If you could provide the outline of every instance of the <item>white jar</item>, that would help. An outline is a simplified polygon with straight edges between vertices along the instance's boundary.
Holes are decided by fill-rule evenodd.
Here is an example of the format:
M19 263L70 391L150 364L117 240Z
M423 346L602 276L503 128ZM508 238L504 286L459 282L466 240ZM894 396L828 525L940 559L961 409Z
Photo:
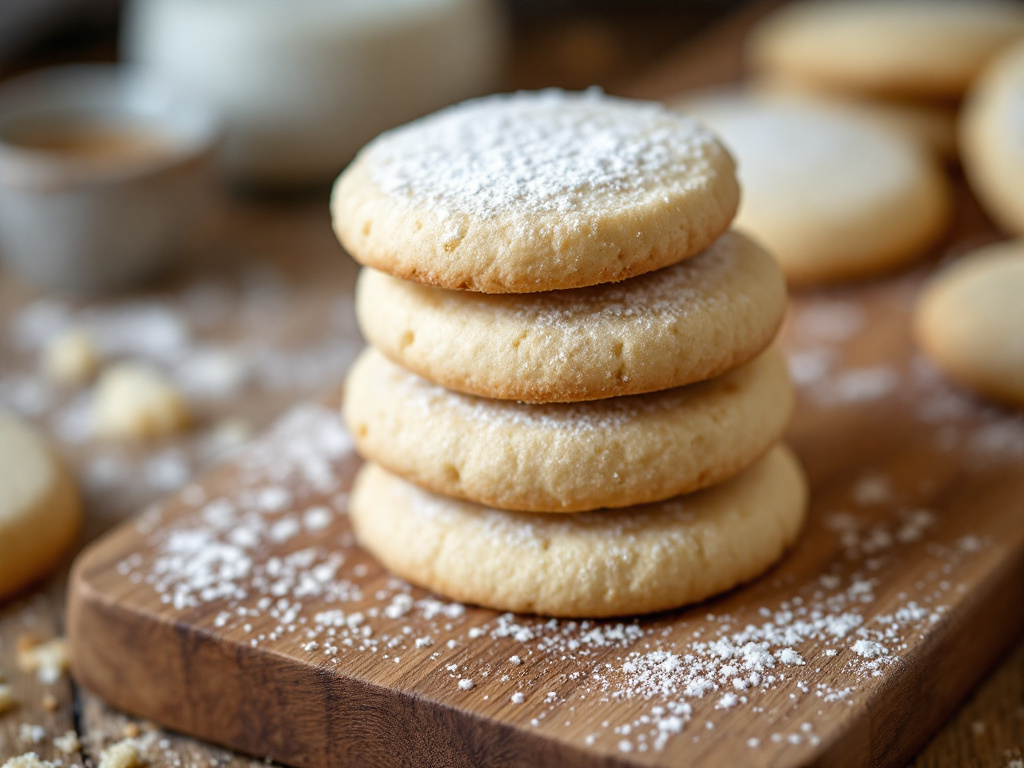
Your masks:
M127 9L122 48L126 58L151 69L220 110L228 125L221 161L231 178L256 185L293 185L323 182L338 174L361 146L384 130L463 99L493 90L498 84L506 49L503 20L492 0L133 0Z

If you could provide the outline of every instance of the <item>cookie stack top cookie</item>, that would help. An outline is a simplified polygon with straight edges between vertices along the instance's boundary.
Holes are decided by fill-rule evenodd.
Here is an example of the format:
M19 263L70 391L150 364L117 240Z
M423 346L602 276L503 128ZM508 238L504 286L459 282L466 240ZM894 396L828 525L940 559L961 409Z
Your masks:
M333 226L343 245L358 262L401 278L448 288L494 293L521 293L584 287L623 279L673 264L701 251L726 230L737 209L739 194L733 161L721 144L696 122L657 105L611 98L595 91L572 93L551 90L494 96L467 102L378 137L365 148L337 182L332 199Z

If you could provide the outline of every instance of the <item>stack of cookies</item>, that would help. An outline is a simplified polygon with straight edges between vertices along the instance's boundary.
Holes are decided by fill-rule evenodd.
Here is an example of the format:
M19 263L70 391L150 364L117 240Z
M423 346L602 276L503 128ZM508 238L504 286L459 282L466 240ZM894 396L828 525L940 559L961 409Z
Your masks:
M748 238L728 230L740 197L732 160L716 139L692 120L654 104L614 99L599 93L544 92L489 97L465 103L383 135L366 147L336 183L331 204L335 230L346 249L365 266L357 286L357 317L370 346L355 363L347 383L344 416L366 463L349 499L351 519L359 541L394 573L452 598L503 610L594 617L659 611L703 599L762 573L795 538L804 517L807 487L795 458L779 441L792 411L793 392L781 354L770 345L786 308L784 279L772 258Z

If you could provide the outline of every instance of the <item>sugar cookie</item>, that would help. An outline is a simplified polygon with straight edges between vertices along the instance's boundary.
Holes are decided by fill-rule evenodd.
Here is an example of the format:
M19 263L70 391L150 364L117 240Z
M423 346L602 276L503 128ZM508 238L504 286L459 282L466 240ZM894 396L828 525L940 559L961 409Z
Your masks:
M914 328L918 342L929 356L950 378L964 386L997 400L1024 407L1024 272L1024 240L1015 240L989 245L963 257L932 279L921 295L914 317Z
M481 396L535 402L572 402L662 390L710 378L751 359L771 342L783 317L786 303L785 281L776 263L764 250L740 234L728 232L702 253L681 263L619 283L542 294L492 295L436 288L400 280L366 268L357 283L356 304L361 329L369 342L398 364L444 387Z
M779 439L791 415L794 395L783 356L771 347L757 359L714 380L657 393L574 404L532 405L456 394L405 371L371 349L360 355L349 377L342 409L361 455L432 491L500 508L530 511L567 512L651 502L712 485L749 465Z
M41 435L28 425L8 413L0 411L0 599L7 597L41 578L54 568L75 540L80 526L80 503L73 479Z
M713 136L693 121L656 104L612 98L596 92L570 93L550 90L493 96L467 102L384 134L369 144L336 182L331 203L335 233L358 262L395 276L444 287L494 293L521 293L581 287L620 280L672 264L703 250L727 228L739 200L732 159Z
M917 98L958 98L998 50L1024 33L1024 10L1019 3L1001 0L837 0L825 2L805 1L791 3L767 16L755 29L748 40L748 59L755 70L780 75L832 90L870 95L905 96Z
M885 130L854 112L833 104L813 104L804 99L764 98L730 95L688 101L682 108L707 122L737 156L744 195L735 226L748 232L775 256L792 283L826 283L859 278L894 269L923 254L945 229L950 211L949 184L938 162L911 141Z
M359 472L350 501L350 516L359 542L390 570L413 582L454 599L496 609L571 617L598 617L662 611L705 599L755 577L774 563L795 539L806 513L807 485L798 463L787 447L779 446L738 476L708 490L644 506L582 513L568 517L496 510L431 494L370 463Z
M962 163L968 182L987 212L1001 228L1016 234L1024 234L1024 121L1024 42L1003 54L983 75L969 94L963 109L960 124L960 139Z
M795 82L779 76L764 76L753 80L750 91L760 97L803 98L813 102L834 103L843 108L852 110L885 129L901 134L945 160L955 160L957 153L957 139L956 134L957 110L949 104L918 101L905 98L892 98L851 95L822 90L801 82Z

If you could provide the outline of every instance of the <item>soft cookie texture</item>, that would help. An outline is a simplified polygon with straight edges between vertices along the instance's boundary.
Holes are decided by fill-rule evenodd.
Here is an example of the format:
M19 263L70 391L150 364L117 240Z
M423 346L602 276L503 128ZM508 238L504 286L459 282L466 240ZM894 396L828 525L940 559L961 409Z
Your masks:
M986 71L969 93L960 121L960 139L962 163L970 186L987 212L999 226L1012 233L1024 235L1024 42L1005 53Z
M612 98L593 91L574 93L550 90L487 97L461 104L389 132L370 143L335 183L331 206L335 231L348 252L360 263L404 279L451 288L493 293L521 293L580 287L621 280L672 264L701 251L725 231L737 208L739 194L732 159L715 138L695 122L656 104Z
M698 98L679 107L707 122L737 156L744 198L734 226L749 233L775 256L792 284L833 283L890 271L922 255L945 229L950 211L949 185L939 162L917 144L835 104L814 104L803 98L767 98L728 94Z
M1024 33L1024 6L1008 0L835 0L826 2L804 0L787 5L766 17L753 32L748 43L748 59L754 69L836 91L873 95L955 99L961 95L995 53Z
M619 283L572 290L521 295L490 295L424 286L365 269L355 289L357 313L362 331L370 343L398 364L444 387L479 396L533 402L571 402L656 391L711 378L753 358L771 342L784 315L786 297L784 277L772 257L741 234L728 232L702 253L681 263Z
M345 419L361 455L434 492L500 508L542 512L568 512L631 505L664 499L714 484L747 467L780 438L791 415L794 397L785 361L774 347L755 360L714 380L662 392L583 403L535 405L456 394L405 371L371 349L359 356L348 379L343 407Z
M73 479L42 436L27 424L10 414L0 410L0 599L9 596L49 573L74 542L80 526L80 502Z
M940 369L956 382L991 398L1024 408L1024 255L1024 240L1015 240L987 246L963 257L932 279L921 296L914 316L914 327L919 344Z
M656 612L696 602L758 576L773 563L795 539L805 515L808 486L796 459L787 448L779 446L738 476L708 490L648 505L618 510L603 510L566 517L501 511L431 494L369 463L359 472L350 501L350 515L358 540L390 570L411 581L453 599L502 610L570 617L598 617Z

